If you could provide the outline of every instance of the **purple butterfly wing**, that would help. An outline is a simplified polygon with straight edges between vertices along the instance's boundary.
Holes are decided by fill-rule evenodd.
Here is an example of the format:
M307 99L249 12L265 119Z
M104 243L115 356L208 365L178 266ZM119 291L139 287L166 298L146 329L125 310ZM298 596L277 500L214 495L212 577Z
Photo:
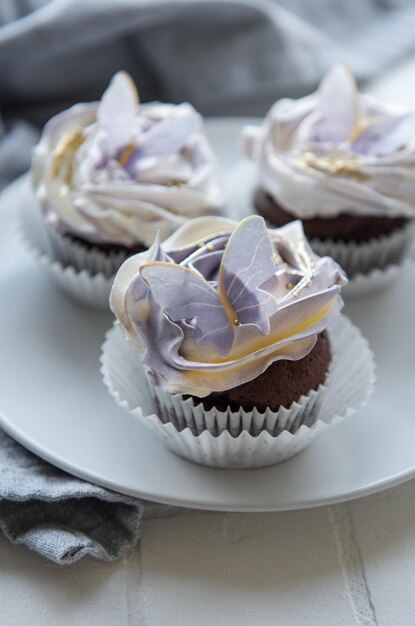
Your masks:
M221 287L239 323L255 325L263 335L269 334L270 328L269 317L277 311L277 302L273 296L260 288L265 283L275 275L276 268L273 258L273 247L268 235L264 220L256 215L244 220L234 232L230 238L223 257L222 268Z
M146 260L148 263L159 262L168 262L168 256L161 247L160 242L160 236L158 231L153 243L146 253ZM137 277L137 279L133 281L130 287L130 293L135 303L148 297L149 291L148 285L146 283L141 277Z
M351 146L354 151L367 156L380 156L392 153L407 144L411 140L415 133L415 115L411 114L405 114L400 116L390 117L384 117L372 124L360 134Z
M309 140L319 142L343 142L353 130L358 122L360 113L360 106L355 79L349 69L341 63L333 67L326 75L321 82L318 94L318 109L322 118L314 125Z
M197 273L187 268L171 263L151 263L141 268L140 274L151 290L152 294L156 301L172 321L194 320L195 336L198 343L202 345L213 345L216 350L222 357L226 357L232 349L234 330L218 295L212 286Z
M147 157L152 156L168 156L176 153L185 145L193 131L197 128L199 121L197 116L188 116L160 121L144 134L140 145L143 155Z
M131 141L132 132L134 121L138 108L138 95L134 84L127 72L119 71L111 80L101 99L97 113L97 123L106 131L111 155Z

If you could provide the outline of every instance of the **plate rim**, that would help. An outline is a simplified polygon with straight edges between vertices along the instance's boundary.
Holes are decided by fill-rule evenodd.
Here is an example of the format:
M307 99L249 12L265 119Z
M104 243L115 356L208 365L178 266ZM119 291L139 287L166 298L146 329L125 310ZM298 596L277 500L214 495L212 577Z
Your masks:
M256 504L244 504L238 501L225 505L212 501L210 496L198 501L194 497L158 495L142 489L136 489L123 486L114 481L86 468L80 463L74 463L57 454L47 445L43 444L34 436L28 435L0 410L0 427L20 444L44 460L76 477L128 496L162 504L192 509L228 512L273 512L308 509L331 505L372 495L397 486L415 477L415 461L411 466L360 486L350 489L344 489L339 493L328 495L307 500L301 499L296 502L284 500L272 505L269 500L276 497L275 493L267 494L263 506ZM217 123L218 131L224 123L236 126L249 122L254 122L256 118L233 118L222 117L213 119L213 124ZM24 174L5 189L2 194L17 192L21 185L27 183L29 176ZM226 470L216 469L217 472L233 472L236 470ZM162 448L164 454L174 454L168 450ZM146 425L138 424L138 428L146 428ZM254 472L262 470L238 470Z
M415 466L391 477L371 483L363 487L333 496L328 496L312 501L286 505L282 504L277 506L239 505L222 506L211 502L196 502L191 499L183 499L155 496L151 494L139 493L122 487L108 479L104 479L89 470L84 470L78 466L64 460L31 438L29 438L11 423L0 410L0 427L9 435L24 447L46 461L66 472L82 480L88 481L99 486L133 498L146 500L150 502L190 509L223 512L245 513L254 512L279 512L310 509L337 504L369 496L397 486L409 480L415 476ZM212 468L219 472L233 472L236 470ZM163 451L170 454L172 453L163 447ZM146 428L143 424L138 424L139 428ZM237 470L239 471L257 471L252 470Z

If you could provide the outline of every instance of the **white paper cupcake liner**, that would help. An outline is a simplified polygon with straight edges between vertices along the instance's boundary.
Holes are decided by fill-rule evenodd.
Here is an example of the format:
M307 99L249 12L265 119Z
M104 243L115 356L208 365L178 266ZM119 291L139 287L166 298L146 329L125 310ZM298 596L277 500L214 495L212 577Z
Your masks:
M172 414L167 422L157 415L157 411L140 357L126 341L122 330L117 324L109 331L103 345L101 359L103 380L109 392L120 406L130 412L155 433L170 450L187 459L200 464L221 468L254 468L276 464L293 456L305 448L321 433L334 424L350 416L366 404L374 389L375 375L375 366L372 352L359 330L345 317L341 316L328 329L332 351L332 362L325 389L316 395L318 402L310 413L313 417L311 426L305 423L296 428L295 417L290 424L290 428L284 429L274 436L264 429L255 436L250 431L254 421L253 416L247 416L246 428L235 437L229 430L224 430L226 423L219 424L220 433L216 435L203 428L203 420L199 424L188 417L193 429L188 426L185 419L180 425Z
M227 430L234 437L238 437L243 431L247 431L251 436L255 437L265 430L274 437L278 436L284 429L293 433L303 424L311 426L317 413L318 401L321 394L326 390L329 377L329 371L325 384L320 385L317 390L312 390L288 407L282 407L277 411L267 409L264 413L257 410L247 411L242 408L238 411L233 411L229 408L225 411L221 411L214 407L206 411L201 403L196 404L193 398L165 393L160 387L155 387L149 383L150 392L154 400L158 415L163 423L172 422L179 432L187 427L196 436L207 430L216 438Z
M415 260L414 256L411 252L399 265L392 264L385 268L380 270L376 268L373 269L366 274L357 274L349 281L345 287L342 287L342 296L345 300L350 301L359 298L371 296L391 288L399 282L408 271L414 271L415 267Z
M92 275L100 273L109 278L113 277L128 256L128 252L124 251L113 252L115 251L106 252L94 246L89 247L73 239L66 237L59 233L50 226L45 226L46 231L50 242L50 246L54 259L59 261L64 266L71 266L78 272L86 270Z
M312 247L319 256L329 256L336 260L346 272L351 280L355 277L368 275L374 268L381 273L391 266L399 266L403 264L414 237L414 225L410 222L408 225L387 235L364 242L350 242L334 241L329 239L323 240L312 238L311 243Z
M348 274L349 282L342 290L342 296L347 300L355 297L369 296L375 293L389 288L401 277L402 273L411 268L415 268L415 258L408 253L414 242L415 232L415 225L409 223L408 226L387 236L358 244L315 239L310 242L314 250L321 256L330 256L336 260ZM239 220L254 212L252 200L257 178L255 167L251 162L242 161L233 168L228 177L226 188L228 213L231 218Z
M33 256L48 273L57 286L73 299L82 304L96 309L109 310L109 297L116 269L115 268L119 260L105 258L102 252L100 256L94 250L90 251L78 244L55 233L55 237L51 237L50 229L46 229L36 208L32 206L25 206L19 217L19 229L21 238L25 246ZM81 268L83 259L85 264L85 268ZM100 263L101 256L101 270L97 270ZM111 273L109 267L113 264ZM69 262L70 257L74 264Z

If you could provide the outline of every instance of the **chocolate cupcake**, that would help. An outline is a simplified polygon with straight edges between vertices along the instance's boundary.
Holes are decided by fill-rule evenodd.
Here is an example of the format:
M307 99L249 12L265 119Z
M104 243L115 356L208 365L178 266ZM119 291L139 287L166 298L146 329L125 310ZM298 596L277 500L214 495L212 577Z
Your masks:
M140 380L139 367L144 367L159 419L176 441L186 430L186 443L179 453L196 461L195 448L207 440L217 463L209 455L199 462L229 466L219 455L229 452L229 437L245 441L248 460L228 459L230 466L259 466L277 462L299 451L320 429L316 425L322 400L333 375L334 395L349 400L352 395L359 396L350 386L355 384L355 376L351 374L349 355L343 373L349 380L339 379L339 347L335 333L330 335L331 322L342 320L340 290L346 279L340 267L330 258L319 258L308 245L299 220L279 229L267 229L263 218L251 216L239 223L222 218L203 218L192 220L161 245L157 240L149 251L129 258L117 273L111 295L111 306L128 342L115 327L103 348L103 374L110 391L125 408L132 407L121 398ZM356 349L353 341L342 338L342 345L350 344L345 351ZM360 372L361 355L357 354L354 360ZM167 445L177 450L166 434Z
M33 184L40 211L39 218L46 231L49 244L48 254L51 259L78 272L86 271L92 276L100 273L111 280L124 260L131 254L146 250L158 232L163 240L191 217L221 212L222 200L217 180L215 159L205 135L201 116L188 104L177 105L160 103L140 104L134 82L125 72L119 72L112 79L100 102L79 104L57 115L49 121L34 152L32 170Z
M232 412L238 412L241 408L251 412L254 408L263 413L268 410L277 411L283 406L289 406L294 402L298 402L302 396L306 396L311 390L316 390L325 383L331 359L330 341L327 332L323 332L317 336L316 344L308 354L299 360L290 360L282 359L274 362L261 374L256 378L231 389L220 392L213 392L201 399L193 396L193 400L195 404L201 403L206 411L215 408L226 413L228 409Z
M415 154L415 115L399 108L383 104L371 97L359 94L352 73L343 65L336 65L323 79L317 92L300 100L283 99L276 103L268 113L261 128L245 127L244 132L244 147L246 154L256 163L257 179L253 200L256 211L272 225L280 226L301 218L306 236L312 240L313 248L320 254L328 254L338 261L351 277L359 273L365 274L376 268L383 268L402 261L412 238L415 213L415 180L412 174L412 166Z

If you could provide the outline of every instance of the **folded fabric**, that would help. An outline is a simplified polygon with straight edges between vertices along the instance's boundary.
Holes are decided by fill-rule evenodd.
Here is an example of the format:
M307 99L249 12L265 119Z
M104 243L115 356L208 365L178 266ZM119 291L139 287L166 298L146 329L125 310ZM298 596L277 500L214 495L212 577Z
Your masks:
M0 7L0 109L5 120L5 131L18 119L40 126L53 114L78 101L97 99L102 93L111 75L121 68L129 71L137 83L143 101L158 99L173 102L189 101L205 115L263 114L276 98L287 96L297 97L311 91L324 72L337 60L348 63L360 81L370 78L415 49L415 6L411 0L361 0L354 2L339 0L206 0L63 0L2 0ZM0 140L0 183L4 184L29 167L32 137L15 129L9 139Z
M140 535L140 523L143 507L139 501L85 482L55 468L24 449L0 430L0 528L9 540L16 544L22 544L57 564L70 564L88 555L104 561L111 561L121 556L136 543Z

